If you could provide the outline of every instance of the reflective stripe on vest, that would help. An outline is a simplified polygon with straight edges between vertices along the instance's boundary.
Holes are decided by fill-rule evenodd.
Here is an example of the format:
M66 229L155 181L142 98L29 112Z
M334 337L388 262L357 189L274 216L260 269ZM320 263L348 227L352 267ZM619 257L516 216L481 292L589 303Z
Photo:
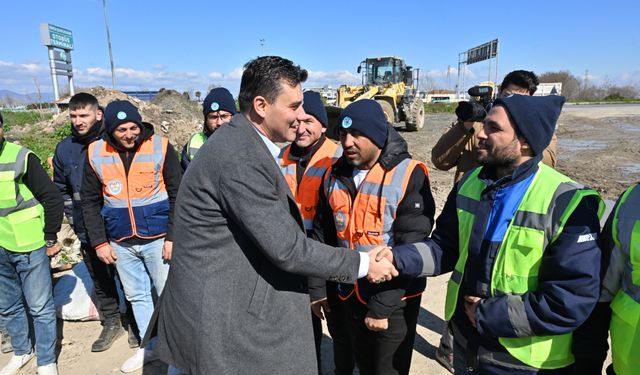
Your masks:
M581 201L587 196L600 196L594 191L583 187L546 165L539 163L537 172L510 222L495 259L491 277L490 291L492 296L508 294L521 295L528 292L537 290L540 264L547 245L553 242L562 232L567 220ZM471 237L478 205L486 184L478 178L481 166L466 174L460 184L456 200L459 225L459 258L447 287L445 318L450 321L456 309L459 288L462 281L470 243L483 240ZM566 367L574 361L571 350L572 334L563 335L533 336L514 338L499 338L500 342L513 357L530 366L540 369L552 369ZM604 204L600 198L599 217L604 210ZM522 317L514 317L514 321L521 321Z
M31 151L21 146L5 141L0 154L0 246L14 252L29 252L41 248L44 244L44 209L27 186L23 183L22 179L27 170L27 161Z
M188 161L192 161L198 151L204 144L208 139L204 132L199 132L192 135L188 142L186 146L187 147L187 151Z
M101 213L105 222L105 228L109 239L118 242L134 236L147 239L162 237L166 234L168 221L169 202L163 175L163 168L169 139L155 135L143 142L136 151L127 175L120 156L117 150L102 139L90 144L88 151L91 165L103 186L103 193L104 205Z
M617 374L632 374L638 371L640 364L640 232L640 185L636 185L626 190L621 197L613 217L612 228L612 235L615 245L614 251L621 251L625 262L622 274L621 287L611 304L612 314L610 327L611 335L613 366Z
M428 177L427 167L421 162L409 159L405 159L390 171L385 171L379 163L375 164L359 187L355 200L352 201L348 188L340 181L328 173L324 186L325 195L332 210L339 246L363 252L380 245L394 246L392 229L398 205L403 199L411 175L415 168L421 168ZM357 281L355 285L345 284L339 284L339 297L344 301L355 293L360 302L365 304L369 297L361 293L364 288L359 287L359 283L368 283L365 278ZM419 293L405 298L416 297Z
M279 162L281 170L287 183L295 198L302 216L305 229L310 232L313 227L313 220L315 216L319 197L319 190L321 186L323 176L331 166L342 154L342 148L327 138L324 142L316 151L309 162L305 170L299 186L297 183L297 161L289 159L290 146L285 147Z

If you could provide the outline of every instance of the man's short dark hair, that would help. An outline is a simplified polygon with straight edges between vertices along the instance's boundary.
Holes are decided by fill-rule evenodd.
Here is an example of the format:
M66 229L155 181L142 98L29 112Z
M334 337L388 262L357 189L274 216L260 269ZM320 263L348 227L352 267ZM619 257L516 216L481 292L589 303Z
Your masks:
M539 80L535 73L531 71L520 70L516 70L507 74L504 78L500 86L501 90L512 84L527 90L531 96L536 92Z
M248 112L252 106L253 99L258 96L264 97L268 103L273 103L282 90L281 80L284 80L291 88L307 80L308 72L289 60L278 56L263 56L252 60L245 64L241 82L240 90L238 99L241 112Z
M75 110L82 109L87 107L91 107L97 109L99 108L99 104L97 98L91 94L87 93L78 93L71 97L69 101L69 110Z
M3 126L3 119L1 111L0 113L0 128L4 127Z

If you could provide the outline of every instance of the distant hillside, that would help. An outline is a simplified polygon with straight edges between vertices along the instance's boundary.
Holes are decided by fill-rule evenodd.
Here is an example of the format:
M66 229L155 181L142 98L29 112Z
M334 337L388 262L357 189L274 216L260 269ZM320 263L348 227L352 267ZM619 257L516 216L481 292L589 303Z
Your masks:
M0 90L0 105L5 106L20 105L33 103L41 101L42 102L48 102L53 101L53 93L41 93L41 99L39 100L37 93L20 94L13 91L7 90Z

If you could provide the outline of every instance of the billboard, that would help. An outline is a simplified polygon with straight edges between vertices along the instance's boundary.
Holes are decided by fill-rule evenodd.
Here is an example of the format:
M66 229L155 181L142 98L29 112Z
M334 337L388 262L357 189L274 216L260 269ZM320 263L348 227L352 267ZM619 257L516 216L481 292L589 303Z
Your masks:
M44 23L40 25L41 37L42 42L45 46L56 47L65 50L73 50L73 37L71 31L54 25Z
M466 62L467 65L486 60L496 57L497 53L498 45L498 38L489 42L473 48L469 49L466 54L467 55Z

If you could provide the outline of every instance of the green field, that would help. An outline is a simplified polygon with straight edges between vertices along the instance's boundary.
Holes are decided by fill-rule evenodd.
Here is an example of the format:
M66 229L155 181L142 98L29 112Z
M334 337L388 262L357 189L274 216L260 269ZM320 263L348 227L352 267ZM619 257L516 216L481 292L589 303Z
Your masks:
M39 157L42 165L49 174L52 174L47 162L47 158L54 155L55 147L60 140L71 134L70 126L61 126L55 129L54 134L45 134L39 129L32 129L26 133L18 132L11 132L12 129L20 128L28 124L33 124L42 121L51 119L53 115L50 113L42 113L37 111L15 112L2 111L4 122L5 137L9 140L18 142L32 151Z

